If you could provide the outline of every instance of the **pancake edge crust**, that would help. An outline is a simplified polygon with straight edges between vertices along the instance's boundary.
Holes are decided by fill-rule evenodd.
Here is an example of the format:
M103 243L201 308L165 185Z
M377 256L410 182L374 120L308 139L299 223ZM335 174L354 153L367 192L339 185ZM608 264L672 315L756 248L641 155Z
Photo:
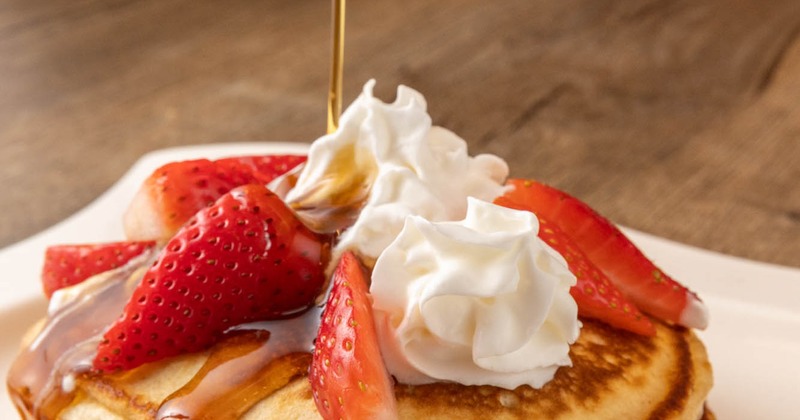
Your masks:
M435 419L451 418L476 419L488 417L494 419L576 419L580 418L613 419L714 419L713 414L703 406L713 382L711 368L705 348L693 331L656 322L657 334L651 339L622 331L591 320L583 320L581 335L570 351L574 366L559 369L554 379L539 390L524 386L511 390L487 386L468 386L443 382L416 386L397 384L396 389L400 417ZM125 374L104 376L82 375L77 379L78 389L73 402L59 416L64 419L107 419L111 418L152 419L162 401L188 381L200 370L208 356L208 352L185 355L144 366ZM306 376L295 376L284 387L264 397L243 415L243 419L319 418Z

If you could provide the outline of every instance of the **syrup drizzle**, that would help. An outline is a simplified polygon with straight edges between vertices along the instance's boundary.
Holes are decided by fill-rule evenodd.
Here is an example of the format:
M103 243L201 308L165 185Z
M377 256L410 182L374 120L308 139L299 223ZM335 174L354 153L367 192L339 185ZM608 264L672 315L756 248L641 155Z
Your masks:
M121 268L102 274L102 281L98 278L87 283L83 294L49 316L42 329L31 343L21 350L10 369L7 384L11 396L21 413L27 418L53 419L74 399L69 385L76 375L90 370L97 347L107 326L114 322L127 302L133 290L138 284L143 272L137 269L151 260L155 254L151 251Z
M364 158L360 155L370 156L368 151L361 151L355 147L345 147L337 151L325 173L316 183L314 187L303 194L293 198L289 204L292 208L309 228L319 233L329 234L341 231L354 224L369 196L374 179L378 171L375 163L370 157Z
M359 159L357 150L345 149L332 159L332 166L327 177L321 180L315 188L306 192L301 196L295 197L288 203L308 227L316 232L329 234L338 232L352 225L366 200L372 183L371 175L375 173L374 163L367 159ZM332 48L327 110L327 133L332 133L338 129L342 105L342 89L344 54L346 0L332 0ZM269 186L282 196L296 184L299 173L290 173L280 177Z
M164 401L156 415L157 419L206 419L239 418L261 400L286 385L293 379L306 374L310 363L314 340L318 326L321 309L315 307L302 315L288 320L255 323L238 327L231 337L215 346L206 362L190 381Z
M238 326L230 330L226 338L215 346L199 371L183 386L161 402L156 419L238 418L258 402L284 386L294 379L307 373L321 312L321 307L313 307L300 315L286 320L257 322ZM136 267L149 266L151 255L148 260L108 273L106 278L91 285L74 301L50 316L32 343L22 350L10 370L8 382L9 391L22 416L27 419L54 419L75 399L74 391L70 386L76 376L90 371L97 347L104 331L121 312L144 273ZM142 373L138 369L113 375L111 381L124 381Z
M341 112L342 102L342 87L343 71L344 49L345 14L346 0L333 0L332 41L332 51L331 74L328 96L327 132L330 133L337 129Z

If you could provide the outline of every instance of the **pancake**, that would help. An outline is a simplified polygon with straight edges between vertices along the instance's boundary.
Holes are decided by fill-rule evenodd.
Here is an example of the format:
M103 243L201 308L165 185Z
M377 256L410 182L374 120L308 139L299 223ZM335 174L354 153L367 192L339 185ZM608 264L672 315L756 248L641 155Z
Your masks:
M592 320L584 320L580 337L570 350L573 366L560 368L552 381L539 390L523 386L512 391L488 386L467 386L451 383L439 383L417 386L397 384L396 389L400 418L525 419L684 419L713 418L712 414L704 409L704 403L712 384L712 372L704 346L691 330L656 322L657 334L651 338L631 334ZM185 355L146 365L127 372L105 375L85 373L77 377L74 397L58 416L63 419L149 419L170 413L176 418L234 418L240 415L244 419L319 419L306 375L311 354L294 352L272 359L257 359L257 349L281 344L270 342L262 332L245 332L220 343L209 351ZM228 365L232 361L239 361L239 367Z

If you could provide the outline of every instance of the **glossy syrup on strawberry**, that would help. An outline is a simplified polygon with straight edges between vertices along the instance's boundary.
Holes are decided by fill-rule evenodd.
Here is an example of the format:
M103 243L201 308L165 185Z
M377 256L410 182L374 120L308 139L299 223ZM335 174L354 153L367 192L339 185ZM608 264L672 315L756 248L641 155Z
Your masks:
M282 203L264 187L253 185L241 188L197 218L161 252L132 275L135 265L106 273L82 286L81 297L68 303L49 317L42 329L16 360L9 377L9 390L19 406L36 418L55 418L74 398L71 387L78 375L94 375L93 365L101 355L111 353L128 358L121 348L104 353L111 341L105 331L125 309L144 295L149 303L156 303L154 311L140 311L140 318L155 313L160 322L174 313L158 312L164 307L190 314L220 308L234 310L216 317L223 323L230 323L220 332L207 334L208 329L174 320L168 325L154 322L156 328L174 326L174 331L158 340L155 328L141 330L159 357L168 355L170 343L179 344L186 337L194 343L203 334L223 340L213 347L210 355L194 378L164 401L159 417L217 418L220 414L243 413L253 404L287 383L290 378L305 375L321 310L311 305L319 293L329 250L327 239L304 229ZM109 381L146 374L149 365L121 372L105 374ZM174 301L153 300L162 289L149 287L175 281L166 288L178 291ZM256 300L264 306L261 315L282 320L249 322L262 318L252 304ZM183 265L178 254L190 257L201 266ZM248 290L243 281L256 282L261 290ZM218 306L203 305L207 298L222 301ZM130 340L130 348L141 347L141 342ZM164 270L178 277L161 278ZM155 276L155 283L147 283L148 276ZM211 289L204 289L201 284L211 284ZM119 328L113 332L119 341ZM244 262L236 259L244 254Z
M158 259L147 272L119 318L104 335L94 362L95 368L101 371L127 370L145 363L180 354L203 350L220 340L228 329L239 324L261 320L284 318L305 310L312 304L324 282L324 268L328 260L329 246L326 238L309 231L279 198L265 187L253 184L237 188L222 197L212 206L199 211L166 245Z

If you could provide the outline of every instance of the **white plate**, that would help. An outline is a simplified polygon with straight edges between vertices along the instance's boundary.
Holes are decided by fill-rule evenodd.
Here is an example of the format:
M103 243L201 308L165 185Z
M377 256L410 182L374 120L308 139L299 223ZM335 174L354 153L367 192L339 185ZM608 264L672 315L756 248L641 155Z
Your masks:
M788 419L800 416L800 325L800 269L777 266L735 258L679 244L627 229L626 233L660 266L699 293L709 306L712 318L710 327L700 335L707 346L715 373L715 385L708 402L720 419ZM40 292L39 272L45 247L51 244L109 241L122 239L121 215L141 182L157 167L170 161L203 157L213 158L258 153L305 153L307 145L284 143L239 143L195 146L162 150L144 156L114 186L83 210L45 231L0 251L0 316L4 330L0 340L0 377L5 378L23 331L45 313L45 301ZM0 418L14 418L15 411L5 392L0 392Z

